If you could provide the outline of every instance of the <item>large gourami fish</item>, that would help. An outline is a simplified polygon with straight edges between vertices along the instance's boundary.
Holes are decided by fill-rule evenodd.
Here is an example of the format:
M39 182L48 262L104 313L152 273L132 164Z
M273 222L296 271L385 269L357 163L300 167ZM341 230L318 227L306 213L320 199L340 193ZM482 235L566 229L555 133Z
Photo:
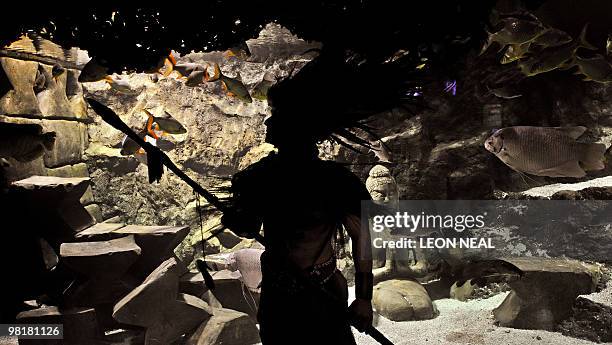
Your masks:
M587 171L604 169L604 155L606 148L604 144L579 142L575 140L586 131L586 127L543 127L515 126L497 130L486 140L484 145L487 150L494 154L503 162L511 168L519 172L540 176L557 177L584 177Z

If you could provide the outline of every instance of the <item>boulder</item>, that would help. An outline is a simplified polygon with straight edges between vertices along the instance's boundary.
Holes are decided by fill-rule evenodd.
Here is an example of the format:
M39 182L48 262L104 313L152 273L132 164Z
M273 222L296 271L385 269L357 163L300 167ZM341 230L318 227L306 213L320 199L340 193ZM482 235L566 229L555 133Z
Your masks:
M185 294L179 294L177 300L168 306L168 309L164 311L164 317L160 318L156 323L148 327L145 337L145 345L164 345L169 344L184 334L193 330L203 322L211 317L212 310L207 303L197 297Z
M212 313L212 317L200 325L194 333L189 338L186 343L188 345L246 345L260 343L259 332L254 321L246 314L234 310L213 308Z
M494 315L500 326L527 329L534 329L553 330L556 324L570 315L576 298L580 295L594 292L597 284L598 267L573 260L530 257L504 259L516 266L525 273L520 279L508 282L512 290L499 307L494 310Z
M103 336L98 326L96 315L94 309L88 308L76 308L63 310L56 307L45 307L19 313L16 318L16 323L31 324L63 324L63 339L50 339L45 341L20 339L18 344L35 345L43 344L47 345L64 344L69 345L96 344L98 340Z
M45 238L49 240L54 249L59 249L59 244L73 238L74 234L81 231L94 224L94 220L81 204L79 200L88 187L90 182L89 178L67 178L44 176L34 176L14 182L11 188L12 196L17 203L22 202L29 208L32 214L37 214L40 220L44 219ZM51 241L51 236L56 242Z
M116 279L122 276L137 259L141 252L140 247L135 243L133 235L107 241L63 243L60 248L60 256L65 264L74 271L82 275L101 281Z
M165 309L176 301L178 294L178 281L179 275L177 271L177 263L175 258L171 258L165 261L146 278L143 283L115 304L113 311L113 318L122 323L144 327L152 325L159 321L163 314Z
M377 313L386 318L393 321L408 321L432 319L436 316L436 310L426 290L418 282L409 280L387 280L376 285L374 288L372 304Z
M175 247L186 237L189 232L189 227L185 226L155 226L129 225L113 231L114 233L128 235L133 235L138 246L142 248L142 254L138 261L133 266L130 271L135 277L145 277L162 262L173 256ZM174 260L176 266L178 261Z

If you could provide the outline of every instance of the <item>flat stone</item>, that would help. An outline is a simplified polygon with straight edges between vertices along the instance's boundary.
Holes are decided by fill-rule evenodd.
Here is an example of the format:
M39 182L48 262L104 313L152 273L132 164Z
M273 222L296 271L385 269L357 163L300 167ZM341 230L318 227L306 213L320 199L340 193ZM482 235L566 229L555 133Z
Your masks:
M182 242L189 232L189 227L185 226L153 226L129 225L114 231L115 233L129 235L134 235L136 242L142 249L142 255L129 272L138 277L143 277L147 275L163 261L173 256L175 247Z
M31 61L25 61L4 57L0 57L0 64L2 70L0 73L4 73L13 88L0 98L0 113L7 114L41 114L37 99L33 89L34 84L39 63Z
M434 318L437 312L425 288L415 281L407 280L388 280L378 284L374 287L372 303L377 313L386 318L393 321L404 321L425 320Z
M76 234L75 236L77 239L90 240L109 240L114 238L118 238L126 236L125 234L121 234L114 232L117 230L124 227L126 225L122 223L106 223L97 223L90 227Z
M94 277L98 280L117 278L124 274L128 269L137 259L142 250L136 244L133 236L125 236L125 237L108 241L86 242L65 243L60 246L60 256L65 264L74 271L85 276Z
M45 342L43 344L94 344L103 336L98 326L95 310L91 308L76 308L61 310L57 307L45 307L19 313L16 318L16 323L35 324L63 324L64 335L64 339ZM29 340L21 339L19 344L42 344L41 340Z
M246 314L234 310L226 309L218 309L214 308L212 317L200 325L196 331L189 338L186 343L188 345L244 345L255 344L260 342L259 332L253 320Z
M47 175L57 177L89 177L88 167L86 163L77 163L79 164L61 166L61 167L47 169Z
M44 218L49 230L49 234L54 234L62 238L66 239L94 224L94 220L80 203L80 198L88 187L90 182L89 178L66 178L46 176L31 176L31 177L11 183L11 195L16 198L16 202L22 202L32 207L32 212L38 212L40 217Z
M184 334L193 330L204 321L209 319L212 314L212 310L207 303L197 297L185 294L179 294L177 300L166 309L164 311L164 316L159 319L157 323L148 327L146 332L145 341L145 345L164 345L172 343Z
M599 273L596 266L573 260L532 257L524 257L522 258L509 258L503 259L516 266L524 272L523 276L519 279L509 282L512 291L493 313L500 326L527 329L536 329L553 330L556 324L570 315L577 296L594 292L596 287L597 281L596 277Z
M171 305L177 300L178 292L178 283L179 275L177 272L177 263L175 258L171 258L165 261L146 278L143 283L115 304L113 311L113 318L118 321L125 324L146 327L150 326L159 321L164 309Z

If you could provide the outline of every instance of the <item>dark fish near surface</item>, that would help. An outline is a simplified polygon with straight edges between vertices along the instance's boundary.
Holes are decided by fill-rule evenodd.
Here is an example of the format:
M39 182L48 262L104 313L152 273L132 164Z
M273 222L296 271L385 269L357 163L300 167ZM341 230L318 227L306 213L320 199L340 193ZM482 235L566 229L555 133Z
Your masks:
M242 43L234 47L229 48L224 54L224 56L228 59L232 57L234 57L243 60L247 60L251 55L251 53L246 42L242 42Z
M51 76L41 64L39 64L35 79L35 81L33 87L34 92L37 94L48 88L52 77Z
M585 25L582 30L579 36L571 42L560 46L553 47L549 47L543 50L534 57L520 63L519 66L522 72L527 76L531 76L551 71L556 69L570 67L567 65L574 56L578 48L582 47L593 50L597 49L587 42L585 37L588 25Z
M7 158L13 158L20 162L30 162L43 155L47 151L53 150L56 136L55 132L42 133L42 126L31 124L20 125L0 123L0 157Z
M260 100L267 100L267 95L270 88L275 83L275 79L268 73L266 73L263 78L254 88L251 94L252 98L254 98Z
M149 121L151 124L155 124L155 128L153 128L149 125L150 128L158 130L170 134L184 134L188 132L181 123L172 117L169 113L165 112L165 117L160 117L154 116L152 113L145 109L142 110L149 116ZM157 139L155 134L151 135Z
M528 20L517 18L507 18L502 20L503 26L500 30L494 33L489 33L487 41L482 49L480 54L484 53L493 42L499 43L502 47L502 48L509 44L522 44L531 41L544 31L545 27L538 21L534 20Z
M612 82L612 65L608 61L603 55L597 54L595 57L586 59L581 58L576 56L575 61L575 65L579 66L579 73L581 73L585 76L584 81L593 81L603 83L608 83Z
M499 98L508 99L512 99L517 98L522 96L522 94L520 94L511 87L507 86L503 86L505 87L493 88L493 89L486 87L488 88L490 93Z
M112 89L120 93L126 94L133 95L138 93L139 92L133 89L132 89L129 83L129 82L119 78L115 78L108 76L107 76L103 79L110 85L111 89Z
M564 31L558 29L550 28L535 38L531 43L535 45L540 45L546 47L550 47L557 46L568 43L572 41L572 37Z
M60 65L56 63L56 64L53 65L52 70L52 76L57 82L57 78L63 74L67 70Z
M186 82L185 81L185 85L191 87L195 87L199 85L209 78L208 77L207 71L196 70L189 75Z
M185 77L186 78L196 71L206 71L207 67L206 65L194 63L184 63L182 64L178 64L174 65L174 71L176 71L181 77Z
M501 60L501 64L507 64L520 59L524 57L524 55L528 52L532 42L527 42L522 44L515 44L509 45L504 53L504 55Z
M218 64L215 62L214 69L214 76L207 81L220 81L224 89L228 94L230 96L235 97L247 103L252 103L252 99L248 91L248 90L242 82L239 72L237 78L231 78L223 75Z
M99 81L107 77L108 73L108 67L106 67L104 61L99 61L94 56L83 68L79 76L78 81L82 83L87 82L94 82Z
M603 159L606 149L605 145L596 143L580 143L575 140L586 131L586 127L541 127L515 126L498 130L486 140L484 145L487 150L494 154L504 163L516 171L539 176L558 177L584 177L587 171L604 169Z

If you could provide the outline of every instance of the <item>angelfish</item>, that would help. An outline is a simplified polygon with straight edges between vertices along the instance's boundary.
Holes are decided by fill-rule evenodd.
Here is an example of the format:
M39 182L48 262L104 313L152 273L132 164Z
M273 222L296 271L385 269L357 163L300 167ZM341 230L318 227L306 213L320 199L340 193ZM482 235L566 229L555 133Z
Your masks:
M584 177L587 171L604 169L604 155L606 148L604 144L579 142L575 140L586 131L586 127L543 127L515 126L497 130L485 141L484 145L487 150L494 154L503 162L511 168L519 172L540 176L557 177Z

